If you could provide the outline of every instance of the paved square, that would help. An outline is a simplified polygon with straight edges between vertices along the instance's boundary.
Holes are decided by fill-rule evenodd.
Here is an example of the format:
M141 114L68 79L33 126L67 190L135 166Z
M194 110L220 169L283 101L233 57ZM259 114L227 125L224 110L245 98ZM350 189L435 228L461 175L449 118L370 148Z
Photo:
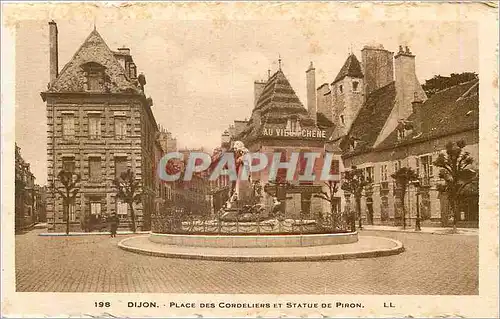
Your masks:
M126 236L111 238L103 236L38 237L39 229L16 237L16 291L67 292L216 293L273 294L366 294L469 295L478 294L478 236L462 235L439 235L420 233L403 233L380 231L362 231L360 235L391 237L402 242L407 250L399 255L367 259L308 262L225 262L162 258L135 254L119 249L116 244Z

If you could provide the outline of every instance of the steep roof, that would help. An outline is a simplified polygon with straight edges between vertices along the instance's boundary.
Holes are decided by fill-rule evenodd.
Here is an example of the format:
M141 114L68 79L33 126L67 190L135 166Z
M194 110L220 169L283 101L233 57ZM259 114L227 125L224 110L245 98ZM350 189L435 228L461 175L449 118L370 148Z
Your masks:
M377 138L384 126L395 104L396 93L395 82L391 82L385 86L378 89L370 94L360 110L350 129L347 137L356 141L356 147L352 150L347 151L345 154L352 155L366 151L372 148Z
M130 80L125 70L122 66L116 59L114 54L110 49L97 31L93 30L74 55L70 61L66 64L53 84L49 87L48 92L85 92L84 86L85 76L82 66L87 63L91 62L99 64L105 68L105 80L108 84L109 92L114 93L126 92L137 93L141 93L136 84Z
M241 133L239 138L248 140L257 137L263 125L266 124L266 127L281 126L286 123L288 119L294 118L299 120L302 127L315 127L314 119L309 116L308 112L304 107L287 79L281 69L280 69L269 78L259 98L246 128Z
M350 54L349 56L340 70L333 83L337 82L341 80L347 76L357 78L361 78L364 76L363 75L360 63L354 54Z
M391 133L377 148L397 147L398 146L453 134L469 130L479 129L479 80L473 80L438 92L433 95L421 105L421 131L412 130L411 133L406 135L404 139L398 139L398 135L396 130ZM407 120L412 125L417 119L415 113L412 113Z

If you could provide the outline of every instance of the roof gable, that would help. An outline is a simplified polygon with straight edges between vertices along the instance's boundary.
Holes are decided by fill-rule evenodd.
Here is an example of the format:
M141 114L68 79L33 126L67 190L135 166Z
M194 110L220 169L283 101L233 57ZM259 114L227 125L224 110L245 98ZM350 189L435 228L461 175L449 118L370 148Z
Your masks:
M351 77L358 78L362 78L363 76L361 66L359 61L354 54L350 54L349 56L340 70L333 83L337 82L348 76Z
M433 95L422 104L421 115L421 131L419 132L412 130L411 133L406 135L404 139L398 138L397 130L393 131L377 148L395 147L405 144L439 137L449 135L468 130L478 129L479 125L479 80L475 80L460 84L438 92ZM408 117L407 122L411 125L417 120L415 112Z
M116 59L113 53L97 31L93 30L74 55L70 61L66 64L53 84L49 87L48 92L57 92L61 93L72 92L85 92L84 84L86 80L83 65L96 64L104 67L104 81L109 92L112 93L128 92L139 93L140 91L135 83L131 82L126 74L125 70Z
M316 128L315 123L313 118L311 118L308 112L300 101L294 90L285 76L281 69L280 69L269 78L259 98L246 128L241 132L240 139L249 139L257 137L263 126L269 127L272 126L281 126L285 125L288 119L297 119L302 127Z
M378 136L382 130L394 106L396 95L395 82L392 82L387 85L371 93L361 108L351 127L349 132L347 135L350 140L356 141L356 147L352 150L347 151L346 153L355 153L367 151L372 148Z

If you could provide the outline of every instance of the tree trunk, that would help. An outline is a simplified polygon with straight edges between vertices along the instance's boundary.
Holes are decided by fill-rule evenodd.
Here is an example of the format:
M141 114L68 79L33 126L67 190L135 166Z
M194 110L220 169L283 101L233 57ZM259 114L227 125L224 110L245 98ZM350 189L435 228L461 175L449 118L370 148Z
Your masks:
M406 212L405 199L405 195L406 191L404 190L402 190L401 194L401 198L403 210L403 214L402 218L403 224L403 229L407 228L406 227Z
M338 215L335 209L335 206L333 201L330 201L331 214L332 222L332 226L334 231L336 230L337 226L337 217Z
M63 199L63 205L64 209L63 210L66 216L66 235L69 235L70 225L69 206L69 202L68 198L64 198L66 199Z
M361 199L362 198L358 197L354 200L356 200L356 208L358 216L358 228L361 229L362 229L362 224L361 207Z
M135 212L133 207L133 203L129 203L129 205L131 213L131 223L132 221L131 228L132 232L135 233L136 231L135 216Z

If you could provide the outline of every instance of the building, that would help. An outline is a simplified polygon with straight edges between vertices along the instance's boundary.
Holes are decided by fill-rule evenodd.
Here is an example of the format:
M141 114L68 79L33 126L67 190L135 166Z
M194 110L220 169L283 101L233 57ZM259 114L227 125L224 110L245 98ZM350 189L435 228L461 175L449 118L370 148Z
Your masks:
M146 97L145 88L146 80L143 74L139 74L129 49L125 47L112 51L95 28L89 35L60 72L58 65L58 31L56 23L52 20L49 24L50 81L47 90L41 93L42 99L46 102L48 135L47 145L48 167L48 181L51 186L47 198L47 220L51 231L59 231L65 228L65 219L62 198L54 191L54 187L61 187L56 175L62 170L70 171L81 175L80 189L69 207L69 217L71 224L71 230L80 230L87 217L96 221L104 220L109 214L116 212L121 220L120 225L127 228L130 220L129 208L126 203L116 199L116 191L112 181L129 168L140 182L142 193L142 202L134 207L138 229L149 229L150 214L156 207L155 203L161 195L155 169L158 157L162 154L158 150L159 144L157 140L159 131L152 109L153 104L151 98Z
M292 153L299 153L299 158L294 180L289 183L285 182L284 177L287 169L279 169L276 178L277 183L270 183L268 169L252 173L252 183L242 180L239 197L243 205L254 195L260 196L267 207L272 207L273 197L277 197L283 204L282 209L287 218L315 218L324 211L324 207L329 205L312 195L322 190L322 183L315 181L298 181L298 175L303 175L305 168L305 159L302 153L311 152L324 153L325 143L331 132L324 129L323 125L325 121L329 123L328 119L314 109L316 105L315 101L314 78L313 73L315 68L311 65L306 74L308 80L307 87L312 88L313 96L308 92L308 109L305 108L287 79L281 67L266 81L259 81L254 83L254 93L255 98L251 116L248 121L236 121L222 136L221 147L224 152L231 148L234 141L242 141L249 152L258 152L266 154L270 159L274 153L281 153L281 162L289 162ZM227 177L222 177L216 184L214 191L214 209L218 209L227 199L227 194L230 187ZM322 158L316 161L316 167L322 167ZM257 194L257 188L263 191Z
M317 109L332 120L334 128L329 144L342 154L343 167L357 166L365 171L365 176L373 182L365 188L362 200L362 215L365 222L376 224L401 224L402 203L398 200L396 186L390 175L404 166L413 168L420 176L421 188L410 187L404 202L410 218L415 219L417 208L417 191L419 195L419 210L426 224L447 225L449 218L446 195L437 191L437 185L442 182L438 176L439 171L431 165L439 153L444 151L446 143L463 140L467 143L466 149L476 161L473 169L478 169L479 117L478 80L467 81L438 92L428 98L417 79L415 71L415 56L408 47L400 47L396 55L380 46L362 48L362 63L351 53L332 84L324 84L317 88ZM477 226L478 216L478 191L477 184L468 189L460 208L462 212L460 224L464 226ZM342 209L353 209L350 202L343 201Z
M39 185L35 185L35 178L30 169L30 164L23 159L20 149L16 143L15 148L15 228L16 232L32 227L35 223L39 222L39 212L44 210L44 206L40 199Z

